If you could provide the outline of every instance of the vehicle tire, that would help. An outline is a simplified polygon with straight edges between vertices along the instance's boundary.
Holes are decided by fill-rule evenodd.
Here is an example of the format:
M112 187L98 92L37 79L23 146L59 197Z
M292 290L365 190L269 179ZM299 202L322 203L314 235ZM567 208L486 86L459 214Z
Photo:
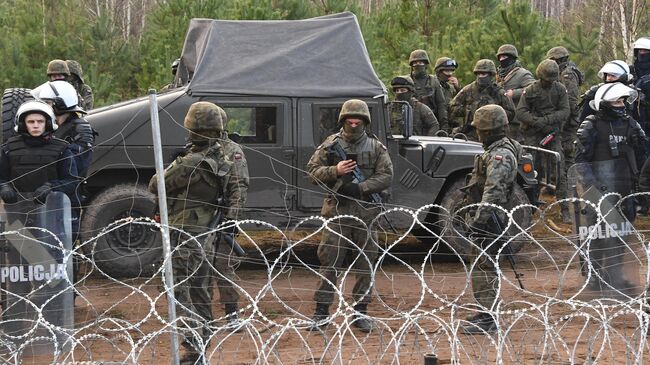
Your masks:
M100 270L113 277L137 277L153 273L161 261L162 254L161 235L155 227L138 223L125 225L117 229L112 229L89 242L88 240L101 233L103 229L118 220L129 217L153 217L157 206L156 197L142 186L131 184L124 184L111 187L100 192L84 210L81 225L81 233L84 244L84 252Z
M30 93L31 89L21 88L10 88L4 90L2 101L2 143L15 135L14 126L14 119L18 108L23 102L34 99Z
M464 260L468 259L471 253L472 245L468 242L466 238L468 234L464 214L460 217L459 210L464 213L468 210L461 210L464 197L464 193L460 190L465 184L465 179L459 179L450 185L439 204L452 214L441 211L441 216L439 221L445 225L443 238ZM515 221L524 229L529 228L532 222L532 212L530 208L522 208L515 211ZM515 184L512 201L522 204L529 204L529 201L524 190L517 184ZM514 253L518 253L526 240L521 234L517 238L509 243ZM522 232L520 229L513 225L509 229L508 234L512 236Z

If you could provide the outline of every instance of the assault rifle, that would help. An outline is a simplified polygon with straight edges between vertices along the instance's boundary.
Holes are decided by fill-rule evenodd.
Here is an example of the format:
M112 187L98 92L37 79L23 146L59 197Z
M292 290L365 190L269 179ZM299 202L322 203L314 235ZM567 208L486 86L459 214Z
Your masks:
M521 289L525 290L521 277L524 275L519 273L516 269L516 265L515 261L513 257L514 254L510 245L506 243L503 234L500 239L493 244L499 244L503 242L504 243L504 247L503 251L518 281L519 285ZM497 229L501 232L505 232L504 227L501 221L494 211L492 209L491 214L491 219Z
M216 232L216 231L209 234L205 242L211 242L212 239L216 242L215 253L222 237L226 243L227 243L236 255L241 257L246 255L246 253L236 241L234 237L230 234L222 231ZM222 222L223 218L223 212L221 207L215 213L207 228L211 231L215 229ZM219 199L218 204L221 205L221 199Z
M337 140L328 148L332 152L342 161L348 160L347 154ZM358 184L366 180L366 179L361 170L357 165L351 173L353 178L352 182ZM375 204L379 205L382 211L385 211L386 209L383 204L383 202L380 194L375 192L370 194L370 201ZM397 231L388 218L384 214L383 217L386 221L393 232L397 235Z

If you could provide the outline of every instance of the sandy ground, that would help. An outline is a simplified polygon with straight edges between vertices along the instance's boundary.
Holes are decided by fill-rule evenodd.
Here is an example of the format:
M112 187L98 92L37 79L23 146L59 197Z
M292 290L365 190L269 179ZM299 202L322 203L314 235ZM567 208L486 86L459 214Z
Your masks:
M369 311L378 328L367 335L351 327L352 311L343 304L331 323L323 332L309 332L304 329L315 308L312 299L318 276L300 264L271 269L237 269L238 283L249 296L241 300L241 318L246 321L246 330L236 333L224 329L223 311L216 297L213 303L215 333L207 351L211 364L422 364L424 354L435 353L439 364L491 364L500 361L507 364L634 363L650 357L641 328L641 299L618 302L596 299L581 289L584 282L570 244L562 239L563 232L555 233L538 226L534 231L539 244L529 243L518 255L518 264L526 290L521 290L505 260L498 313L499 331L493 335L463 335L458 328L475 307L467 281L467 268L459 262L424 261L424 254L405 254L382 263L376 273L375 294ZM93 274L77 286L83 296L76 299L75 313L76 333L74 350L55 358L51 356L22 357L23 364L74 363L168 364L172 362L166 298L158 292L159 278L148 279L142 278L118 282ZM344 281L345 300L349 302L354 276L350 274ZM645 274L645 259L638 273ZM561 230L569 226L557 225Z

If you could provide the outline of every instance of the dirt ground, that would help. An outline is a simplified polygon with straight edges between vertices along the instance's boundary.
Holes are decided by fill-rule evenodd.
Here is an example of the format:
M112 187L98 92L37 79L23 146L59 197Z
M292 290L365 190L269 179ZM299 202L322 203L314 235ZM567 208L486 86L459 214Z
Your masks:
M566 225L557 224L558 233L540 225L532 231L536 241L526 245L518 255L518 268L523 274L524 290L519 288L512 271L504 260L498 314L499 330L494 336L460 334L459 327L475 307L467 279L468 268L460 262L441 262L426 259L428 247L381 262L376 273L375 296L368 310L378 328L369 334L362 333L350 326L352 311L344 306L337 311L332 324L322 332L309 332L304 329L314 310L312 297L318 282L316 274L301 264L264 268L237 269L238 283L249 296L241 299L241 318L247 322L246 330L236 333L224 330L223 310L215 297L213 307L215 332L207 352L211 364L422 364L425 353L435 353L439 364L488 364L502 362L507 364L634 363L650 357L641 325L641 299L618 302L597 299L580 290L584 282L571 246L562 236L568 236ZM76 298L75 315L76 330L74 350L55 358L51 356L22 357L23 364L78 363L168 364L172 361L166 299L158 292L159 278L115 281L92 274L78 286L82 296ZM349 302L355 275L351 273L344 280L345 299ZM644 258L639 271L641 277L640 288L644 285L646 267ZM649 219L641 218L638 227L646 227ZM557 214L548 217L557 220Z

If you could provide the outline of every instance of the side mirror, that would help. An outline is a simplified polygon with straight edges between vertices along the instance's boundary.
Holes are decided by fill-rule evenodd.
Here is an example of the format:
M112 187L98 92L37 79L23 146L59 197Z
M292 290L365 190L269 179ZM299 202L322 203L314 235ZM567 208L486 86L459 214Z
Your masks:
M393 101L389 103L390 119L390 131L394 134L401 134L406 139L413 135L413 111L411 105L405 101Z

